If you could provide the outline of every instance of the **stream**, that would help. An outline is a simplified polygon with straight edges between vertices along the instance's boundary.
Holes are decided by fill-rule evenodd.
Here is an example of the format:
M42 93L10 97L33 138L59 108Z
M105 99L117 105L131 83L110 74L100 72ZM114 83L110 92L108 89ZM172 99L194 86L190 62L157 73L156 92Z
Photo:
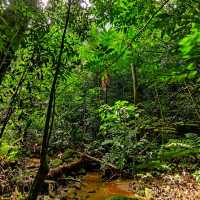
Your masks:
M124 196L129 197L133 196L133 192L131 190L131 184L130 180L123 180L119 179L111 181L106 181L102 180L102 175L98 172L89 172L84 176L79 184L67 189L67 199L71 199L90 200L103 200L109 197L114 196Z

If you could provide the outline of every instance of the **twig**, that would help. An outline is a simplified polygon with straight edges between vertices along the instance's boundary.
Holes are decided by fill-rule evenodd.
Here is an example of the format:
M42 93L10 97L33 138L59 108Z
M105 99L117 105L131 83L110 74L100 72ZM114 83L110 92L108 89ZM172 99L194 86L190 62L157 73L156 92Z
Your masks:
M139 35L143 32L144 32L144 31L150 23L152 20L162 9L169 1L170 0L166 0L159 8L154 14L153 12L153 14L146 23L138 32L135 36L133 40L137 39Z

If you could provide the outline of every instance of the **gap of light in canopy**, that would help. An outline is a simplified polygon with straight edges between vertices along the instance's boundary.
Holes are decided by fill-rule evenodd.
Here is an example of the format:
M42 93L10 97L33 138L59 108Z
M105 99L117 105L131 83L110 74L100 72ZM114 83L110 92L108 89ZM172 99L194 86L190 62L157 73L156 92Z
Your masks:
M80 1L82 2L80 3L83 8L87 8L91 6L91 2L90 4L89 0L82 0L84 1ZM47 5L49 0L40 0L41 4L42 2L42 6L44 9Z

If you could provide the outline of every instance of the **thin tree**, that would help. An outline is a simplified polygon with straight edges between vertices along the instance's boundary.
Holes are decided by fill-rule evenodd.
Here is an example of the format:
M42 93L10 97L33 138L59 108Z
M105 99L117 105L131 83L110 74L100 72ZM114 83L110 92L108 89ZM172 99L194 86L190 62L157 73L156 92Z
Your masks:
M20 92L20 90L23 84L25 77L26 73L26 69L25 69L18 83L14 93L11 98L9 102L9 104L8 108L5 112L5 117L2 117L4 118L0 120L0 121L2 124L2 126L0 132L0 139L1 139L3 135L7 125L14 111L13 105Z
M64 41L67 29L69 23L71 4L72 4L71 0L69 0L68 3L68 7L66 16L65 25L63 33L62 38L58 60L51 88L48 106L46 116L43 139L42 146L42 148L40 156L40 166L29 193L28 200L36 200L39 190L43 183L45 178L48 173L49 169L48 163L48 159L47 154L48 156L48 150L49 142L52 126L54 114L55 98L56 89L56 85L58 78L59 73L60 71L62 54L63 54L64 45Z
M136 68L135 64L131 64L131 71L132 75L133 89L133 94L134 104L137 104L138 103L138 99L137 86L138 88L137 81L137 75Z

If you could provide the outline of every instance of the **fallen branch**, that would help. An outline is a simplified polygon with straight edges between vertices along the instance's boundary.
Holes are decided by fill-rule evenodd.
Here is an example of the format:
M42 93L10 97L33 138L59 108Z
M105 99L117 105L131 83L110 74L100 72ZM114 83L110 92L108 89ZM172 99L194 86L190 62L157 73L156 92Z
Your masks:
M82 166L84 169L84 167L88 168L87 167L91 161L97 163L103 164L109 168L116 171L120 171L119 170L115 165L109 163L105 163L105 162L97 158L91 156L87 154L79 152L75 152L77 153L82 157L78 160L70 163L65 163L55 168L50 170L48 174L47 179L53 179L59 177L63 174L68 174L72 172L72 171L76 171L79 170Z
M61 176L63 174L70 173L71 171L75 171L80 168L83 164L84 163L84 159L82 158L81 158L78 160L73 162L68 164L69 163L65 163L61 165L60 166L50 170L48 174L47 179L51 179Z

